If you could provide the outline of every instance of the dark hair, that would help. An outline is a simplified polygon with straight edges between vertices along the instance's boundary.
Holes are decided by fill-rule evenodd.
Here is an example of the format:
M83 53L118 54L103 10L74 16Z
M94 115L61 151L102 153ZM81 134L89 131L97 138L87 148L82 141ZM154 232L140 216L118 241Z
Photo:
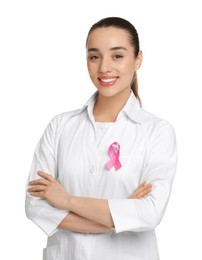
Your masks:
M137 31L135 27L128 21L122 18L118 17L108 17L100 20L91 26L91 27L88 33L86 41L86 45L87 45L88 39L91 32L98 28L113 27L114 27L126 30L129 34L130 40L131 45L134 47L134 54L135 58L136 58L139 52L139 39ZM131 83L131 88L134 93L139 102L141 106L141 100L138 93L138 84L136 72Z

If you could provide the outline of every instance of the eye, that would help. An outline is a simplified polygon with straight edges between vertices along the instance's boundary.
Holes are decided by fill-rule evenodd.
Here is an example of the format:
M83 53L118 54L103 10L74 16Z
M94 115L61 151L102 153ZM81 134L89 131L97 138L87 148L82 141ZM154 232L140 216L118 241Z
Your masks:
M118 59L122 59L123 57L123 55L117 54L113 56L115 57L113 58Z
M93 61L95 61L99 59L99 56L95 55L91 55L93 56L89 56L89 59Z

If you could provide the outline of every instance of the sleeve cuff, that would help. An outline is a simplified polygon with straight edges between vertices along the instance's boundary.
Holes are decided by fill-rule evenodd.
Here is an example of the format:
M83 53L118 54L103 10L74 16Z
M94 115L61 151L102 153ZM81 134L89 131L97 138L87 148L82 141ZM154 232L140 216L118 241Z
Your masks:
M59 210L55 208L51 208L51 210L50 210L46 208L46 209L42 211L34 218L33 217L33 222L35 222L49 237L58 231L58 226L61 222L69 213L69 212L61 210Z
M37 199L31 199L27 196L26 205L26 213L27 217L35 223L42 230L46 233L46 235L50 236L56 232L58 231L58 226L61 222L69 213L69 212L64 210L60 210L54 207L47 203L43 200Z
M139 227L139 220L135 206L135 204L133 200L129 199L110 199L109 201L108 199L109 208L111 213L115 228L115 232L118 233L125 231L129 231L133 230L137 227Z

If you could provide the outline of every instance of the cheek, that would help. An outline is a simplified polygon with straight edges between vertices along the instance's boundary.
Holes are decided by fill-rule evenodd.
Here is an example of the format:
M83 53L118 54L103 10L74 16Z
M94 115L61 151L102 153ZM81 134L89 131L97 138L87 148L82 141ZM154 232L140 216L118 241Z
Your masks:
M135 66L134 68L133 64L129 63L127 64L126 64L123 66L122 67L120 70L125 79L129 80L130 81L132 80L135 72Z
M119 69L125 74L129 74L134 72L136 67L135 61L131 59L129 59L125 60L122 64L121 63Z
M88 61L87 62L86 65L87 63L87 68L90 75L91 67Z
M135 70L136 72L136 67L134 62L129 62L127 66L127 72L125 73L128 73L128 77L131 78L131 81L134 76Z
M94 84L96 84L97 78L97 74L95 70L93 70L95 69L91 67L93 66L89 66L88 69L89 76L91 80Z
M89 63L87 63L87 66L89 74L91 78L95 76L93 75L95 75L97 70L96 71L96 67L93 63L93 65Z

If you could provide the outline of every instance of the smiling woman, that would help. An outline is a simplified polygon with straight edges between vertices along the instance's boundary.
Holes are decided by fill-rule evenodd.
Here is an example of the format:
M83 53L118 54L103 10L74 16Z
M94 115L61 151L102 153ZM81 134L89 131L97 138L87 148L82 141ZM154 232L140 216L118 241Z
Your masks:
M109 27L101 27L95 28L90 30L87 41L86 45L87 49L87 63L90 77L92 81L97 88L101 94L109 96L112 95L117 94L121 91L127 91L131 89L131 85L134 85L135 93L136 97L139 98L137 86L134 83L134 79L136 76L136 71L140 68L142 60L142 53L139 49L139 42L137 34L132 34L137 37L131 42L135 42L135 46L131 44L130 36L130 32L124 29L115 27ZM116 84L116 88L111 88L106 90L105 86L106 87L112 86Z
M139 48L139 41L137 31L131 23L122 18L116 17L109 17L99 21L92 26L87 37L86 45L87 53L87 64L90 77L97 90L85 105L80 109L55 116L49 124L36 148L28 183L26 201L26 209L27 217L33 221L49 236L47 246L44 250L44 260L68 259L73 260L83 259L108 260L116 259L159 260L158 249L154 229L160 222L165 212L170 195L173 179L175 174L177 157L175 134L172 126L166 120L158 118L143 109L139 98L136 73L142 62L142 52Z

